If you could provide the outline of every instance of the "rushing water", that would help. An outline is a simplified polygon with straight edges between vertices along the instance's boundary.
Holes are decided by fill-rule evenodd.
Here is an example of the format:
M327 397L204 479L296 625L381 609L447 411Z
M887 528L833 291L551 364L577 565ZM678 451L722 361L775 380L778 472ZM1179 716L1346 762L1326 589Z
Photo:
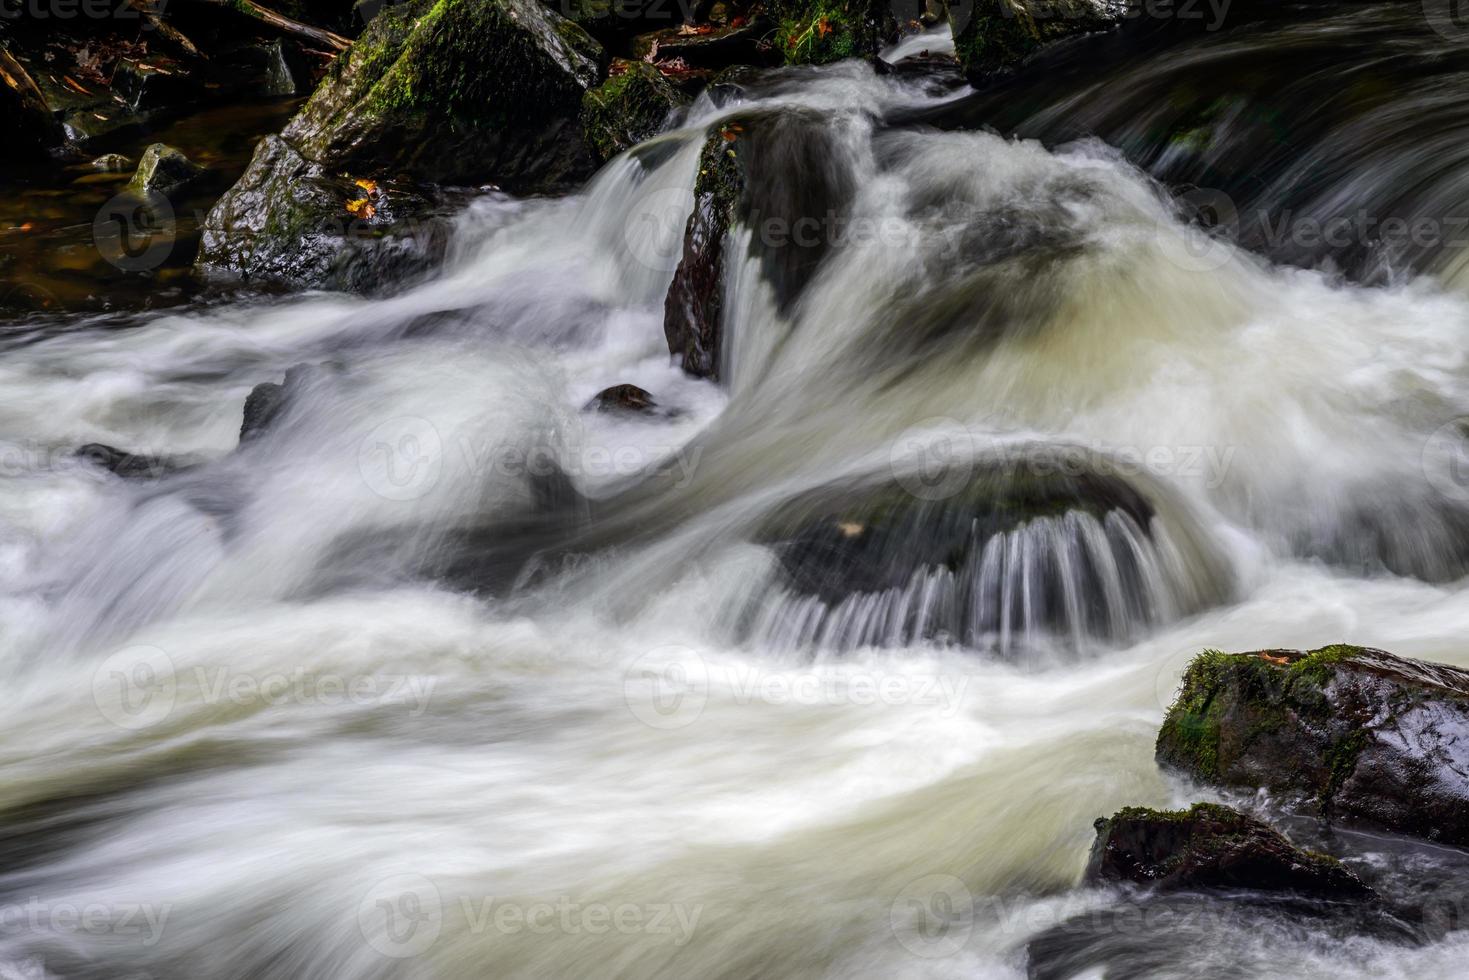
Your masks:
M609 164L582 194L560 200L481 199L464 215L447 270L434 282L385 300L321 295L13 335L0 360L0 629L7 697L0 765L0 975L103 978L852 977L1108 976L1457 976L1469 951L1464 933L1422 933L1219 901L1168 919L1169 908L1077 886L1096 817L1122 806L1200 799L1154 767L1151 741L1186 660L1202 648L1310 647L1345 639L1466 666L1469 501L1454 418L1469 405L1469 299L1431 275L1363 287L1327 271L1274 264L1184 224L1167 191L1101 141L1055 145L882 121L950 111L968 98L847 63L745 96L765 109L816 113L831 170L851 194L822 233L836 244L794 298L771 285L756 229L736 228L723 384L691 379L669 364L661 317L706 126L751 104L701 100L680 127ZM836 595L783 546L874 487L943 508L974 484L1009 494L1015 461L1067 468L1079 502L1010 526L952 525L966 560L945 567L919 532L876 548L874 576ZM1376 874L1427 888L1465 862L1366 837L1355 845ZM97 441L190 464L157 480L123 481L70 455ZM285 415L237 450L246 393L302 363ZM595 391L629 381L655 393L652 418L583 411Z

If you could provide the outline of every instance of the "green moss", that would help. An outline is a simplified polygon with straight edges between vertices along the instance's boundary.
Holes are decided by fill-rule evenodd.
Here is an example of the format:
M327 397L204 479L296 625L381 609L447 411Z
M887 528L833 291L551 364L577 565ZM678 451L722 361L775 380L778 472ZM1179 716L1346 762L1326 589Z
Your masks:
M849 58L874 55L880 45L880 28L883 8L877 8L867 0L779 0L768 7L777 24L775 42L787 64L825 64Z
M656 134L670 112L685 101L656 68L646 62L618 62L619 73L611 76L599 87L588 90L582 100L581 121L588 142L601 159L605 160Z
M1364 648L1346 644L1334 644L1310 652L1305 656L1293 662L1289 668L1293 674L1309 678L1322 686L1329 681L1333 673L1332 667L1347 660L1356 658L1364 652Z

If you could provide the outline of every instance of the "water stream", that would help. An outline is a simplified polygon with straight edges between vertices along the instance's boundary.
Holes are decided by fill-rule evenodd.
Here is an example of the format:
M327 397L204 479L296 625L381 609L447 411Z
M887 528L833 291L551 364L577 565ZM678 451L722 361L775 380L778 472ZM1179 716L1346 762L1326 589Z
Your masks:
M460 219L448 266L435 281L386 299L316 295L87 321L0 338L0 674L8 691L0 735L0 975L79 978L880 977L1139 976L1449 977L1462 971L1469 932L1409 938L1316 918L1217 905L1161 925L1116 893L1077 887L1097 815L1204 797L1157 772L1152 740L1185 663L1197 651L1356 642L1469 667L1469 496L1457 419L1469 406L1469 307L1442 249L1422 272L1366 283L1313 264L1278 262L1189 224L1166 187L1103 140L1045 141L929 124L973 111L972 97L848 62L694 108L666 134L611 162L582 193L562 199L479 198ZM794 298L771 285L760 228L735 229L723 383L694 380L669 364L662 319L706 128L754 108L817 119L833 174L851 193L820 229L833 246ZM808 528L896 488L944 517L948 566L918 530L872 545L873 577L832 583ZM1005 525L971 522L959 501L1014 499L1018 466L1064 476L1055 510ZM250 388L305 364L285 412L262 436L236 448ZM70 454L94 441L187 464L153 481L123 481ZM583 411L594 393L617 382L644 386L660 404L651 418ZM1417 858L1368 841L1382 873L1422 878Z

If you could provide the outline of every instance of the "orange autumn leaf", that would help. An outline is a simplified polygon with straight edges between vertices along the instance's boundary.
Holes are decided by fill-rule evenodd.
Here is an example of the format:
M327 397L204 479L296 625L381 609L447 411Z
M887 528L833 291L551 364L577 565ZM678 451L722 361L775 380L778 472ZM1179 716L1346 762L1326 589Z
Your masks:
M1260 658L1272 663L1280 665L1288 665L1290 661L1285 657L1278 657L1272 656L1266 653L1259 654Z
M367 179L356 179L354 182L356 186L360 187L370 195L375 196L378 192L378 185L375 180Z
M375 215L375 209L367 197L346 202L346 207L347 211L357 217L367 220L371 220Z
M817 28L819 36L824 37L832 33L833 29L828 18L823 17L817 24Z

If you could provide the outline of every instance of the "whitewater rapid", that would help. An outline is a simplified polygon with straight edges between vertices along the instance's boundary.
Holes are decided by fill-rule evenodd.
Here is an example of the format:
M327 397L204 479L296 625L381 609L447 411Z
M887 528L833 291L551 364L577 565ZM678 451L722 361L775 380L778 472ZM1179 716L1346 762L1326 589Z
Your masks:
M669 363L662 319L706 127L750 106L702 99L670 132L611 162L583 193L556 201L483 197L462 218L445 273L392 299L314 296L171 313L127 323L78 322L0 352L0 664L8 709L0 720L0 968L19 977L1022 977L1031 940L1087 911L1126 908L1114 893L1077 888L1096 817L1125 806L1202 798L1158 773L1151 742L1186 661L1203 648L1313 647L1344 640L1469 667L1463 555L1452 535L1469 504L1457 443L1442 436L1469 402L1469 300L1433 279L1365 289L1320 272L1277 267L1186 225L1162 189L1099 142L1047 147L994 135L891 128L882 114L935 103L920 85L847 63L757 96L760 107L819 109L856 187L846 236L795 304L783 311L751 258L731 275L725 384L690 379ZM1147 489L1159 531L1131 545L1175 605L1137 620L1124 640L1029 631L1012 649L926 639L837 650L750 626L750 609L774 609L780 564L757 530L787 501L842 480L912 477L940 444L946 466L972 467L1006 449L1058 445ZM1222 912L1163 935L1111 918L1109 929L1153 944L1143 976L1452 976L1469 950L1462 933L1422 947L1330 933L1324 925ZM536 540L568 551L477 584L424 573L459 548L522 558L543 479L565 473L591 512ZM301 363L317 366L277 428L237 450L242 405L251 388ZM70 455L91 441L198 464L157 482L124 482ZM645 420L582 410L593 393L618 382L648 388L663 411Z

